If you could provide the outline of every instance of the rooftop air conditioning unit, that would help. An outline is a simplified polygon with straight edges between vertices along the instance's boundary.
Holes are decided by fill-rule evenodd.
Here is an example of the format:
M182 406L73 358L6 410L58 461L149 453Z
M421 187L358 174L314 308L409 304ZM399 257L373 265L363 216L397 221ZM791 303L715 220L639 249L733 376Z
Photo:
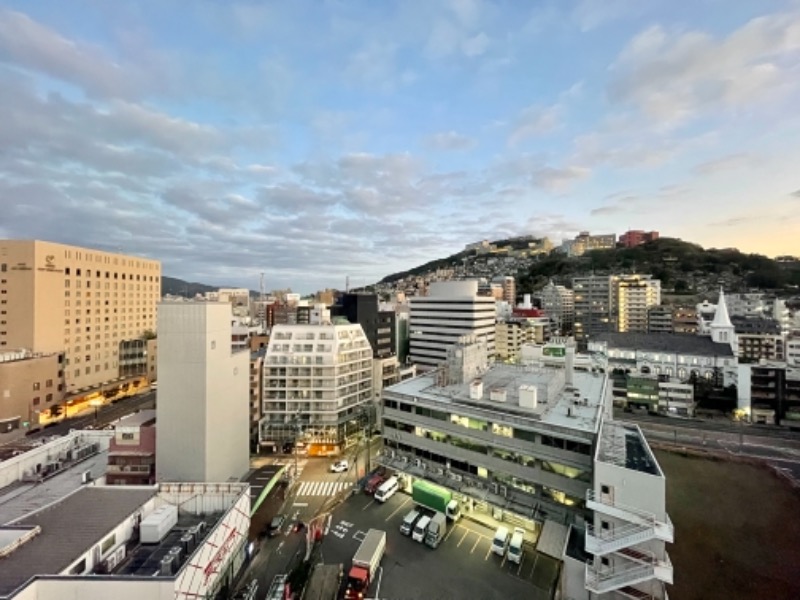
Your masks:
M491 484L492 488L492 492L495 494L498 494L499 487L497 483L496 482Z
M173 560L171 555L167 555L162 558L160 562L159 575L164 576L169 576L174 574L173 565Z
M500 486L500 493L503 497L507 497L508 493L508 489L507 486Z
M420 459L414 459L414 465L417 467L421 467L422 465L422 463Z

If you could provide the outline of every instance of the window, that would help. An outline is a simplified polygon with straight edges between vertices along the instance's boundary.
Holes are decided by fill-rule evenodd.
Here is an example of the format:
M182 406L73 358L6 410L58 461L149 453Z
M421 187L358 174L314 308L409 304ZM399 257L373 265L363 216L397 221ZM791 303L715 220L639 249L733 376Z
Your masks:
M46 387L50 388L53 387L53 381L52 379L48 379L46 382Z
M37 391L40 390L40 383L38 382L34 382L33 385L33 391Z
M53 395L52 393L48 393L46 396L46 402L51 402L53 399Z
M130 441L134 440L134 434L132 433L122 433L121 438L122 440L126 440Z
M33 398L32 404L35 406L40 404L40 396L39 398L38 396Z

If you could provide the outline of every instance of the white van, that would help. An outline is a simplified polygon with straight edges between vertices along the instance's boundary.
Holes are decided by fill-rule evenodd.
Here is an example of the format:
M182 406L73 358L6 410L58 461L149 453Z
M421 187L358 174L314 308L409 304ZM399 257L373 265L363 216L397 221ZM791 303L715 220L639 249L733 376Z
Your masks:
M431 519L428 515L424 515L418 520L416 525L413 531L412 538L414 541L423 542L425 538L426 532Z
M505 556L509 542L509 532L508 528L504 526L499 526L493 539L491 551L500 556Z
M376 491L374 495L374 499L382 503L389 499L399 488L399 483L397 477L392 476L383 483Z
M414 527L421 516L421 513L416 510L412 510L407 514L406 514L400 527L400 532L404 535L411 535Z
M524 540L524 529L517 527L515 527L508 547L507 556L508 561L517 564L521 563L523 552L522 548Z

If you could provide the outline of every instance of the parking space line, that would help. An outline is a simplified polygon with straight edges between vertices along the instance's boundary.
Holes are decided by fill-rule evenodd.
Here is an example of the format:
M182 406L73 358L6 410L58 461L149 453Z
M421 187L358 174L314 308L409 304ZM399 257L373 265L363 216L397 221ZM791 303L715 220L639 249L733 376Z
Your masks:
M457 547L460 547L461 543L463 543L463 542L466 537L470 532L468 529L464 528L464 533L462 537L457 545Z
M411 498L409 497L407 498L406 498L404 502L393 511L385 520L387 522L409 502L410 502Z
M519 578L521 570L524 563L525 557L525 555L523 555L522 559L519 564L517 571L517 575Z
M501 563L501 568L504 567L505 564L507 559L507 554L503 556Z
M442 541L442 543L446 542L447 540L456 528L455 526L454 526L450 528L445 537Z
M485 560L488 560L489 557L492 552L492 547L490 544L485 557Z
M532 580L532 576L535 569L535 566L538 561L539 554L536 554L534 560L533 564L527 578Z
M480 537L478 537L475 542L470 552L472 554L479 544L481 540Z
M373 499L361 509L363 511L367 509L370 506L375 503L375 500Z

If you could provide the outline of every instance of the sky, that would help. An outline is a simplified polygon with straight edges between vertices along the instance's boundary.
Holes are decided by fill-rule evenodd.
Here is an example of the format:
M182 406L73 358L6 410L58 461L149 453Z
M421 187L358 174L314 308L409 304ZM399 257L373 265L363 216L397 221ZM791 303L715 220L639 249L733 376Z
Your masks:
M204 283L258 288L261 272L267 289L288 288L305 293L324 288L367 285L391 273L460 251L468 243L517 235L547 236L556 243L581 231L622 234L627 229L655 230L709 247L736 247L748 252L800 255L800 0L748 0L416 0L214 1L0 0L0 238L38 238L161 259L164 274Z

